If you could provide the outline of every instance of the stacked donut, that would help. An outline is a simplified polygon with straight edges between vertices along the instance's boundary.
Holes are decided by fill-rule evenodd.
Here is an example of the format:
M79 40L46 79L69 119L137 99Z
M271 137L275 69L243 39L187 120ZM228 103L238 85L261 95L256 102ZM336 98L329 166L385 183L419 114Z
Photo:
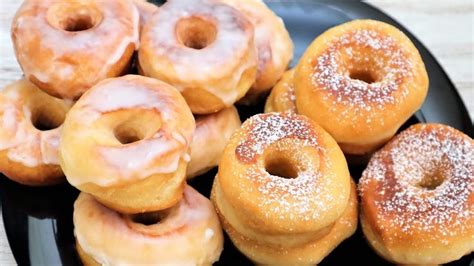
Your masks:
M293 51L293 44L282 21L261 0L170 0L159 8L142 0L67 1L26 0L18 11L12 24L12 37L17 57L26 77L6 87L0 94L0 171L9 178L22 184L38 186L56 184L65 180L81 191L74 205L74 224L78 252L85 265L124 264L208 265L218 260L223 247L223 227L236 247L255 263L292 265L317 264L356 230L358 213L356 186L349 173L346 158L371 159L359 184L362 228L371 246L387 260L405 264L446 263L474 250L473 188L474 184L474 141L451 127L436 124L416 125L392 138L400 127L422 104L427 94L428 76L417 49L401 31L385 23L369 20L352 21L332 28L315 39L294 69L287 70ZM186 179L200 175L217 165L219 166L209 201L186 183ZM234 104L255 104L271 90L263 113L253 116L242 124Z
M271 265L291 265L296 264L305 265L318 263L342 241L354 233L357 226L357 196L355 184L351 179L343 153L332 137L314 122L303 116L290 113L271 113L256 115L244 122L243 126L233 135L226 148L212 189L211 198L216 207L224 228L233 242L245 255L258 264Z

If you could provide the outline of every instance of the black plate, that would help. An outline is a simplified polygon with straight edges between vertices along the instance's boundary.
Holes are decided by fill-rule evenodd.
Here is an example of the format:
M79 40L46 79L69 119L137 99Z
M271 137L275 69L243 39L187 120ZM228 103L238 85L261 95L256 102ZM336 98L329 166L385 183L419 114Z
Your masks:
M72 219L73 203L78 194L77 190L66 184L48 188L31 188L15 184L4 177L0 178L1 199L3 206L3 217L7 236L15 258L20 265L36 264L41 265L80 265L74 246L74 241ZM295 58L291 64L296 65L298 59L311 41L325 30L331 27L353 19L370 18L387 22L403 30L416 45L422 56L429 74L430 84L429 94L421 110L406 123L403 128L417 122L437 122L450 125L463 131L472 137L474 132L471 120L454 86L440 65L421 43L398 23L380 11L366 4L354 1L310 1L278 2L272 1L268 4L277 14L283 18L295 45ZM344 242L320 264L325 265L344 265L349 256L352 262L364 265L381 265L388 264L370 249L359 229L354 236ZM218 264L227 265L246 265L251 263L226 238L224 251ZM208 173L193 180L190 184L208 197L216 168ZM263 103L256 107L238 107L242 119L263 111ZM471 259L466 256L452 265L468 265ZM360 174L361 167L351 167L351 173L357 180Z

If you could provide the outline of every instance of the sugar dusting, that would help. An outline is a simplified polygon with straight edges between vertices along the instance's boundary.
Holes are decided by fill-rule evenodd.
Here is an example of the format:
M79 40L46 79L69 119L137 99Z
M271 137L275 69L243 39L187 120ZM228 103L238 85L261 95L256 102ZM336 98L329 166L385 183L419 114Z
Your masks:
M467 138L459 138L453 129L437 128L429 128L431 125L423 125L419 131L411 129L401 133L396 140L396 145L389 144L390 148L379 152L372 158L360 181L359 187L362 198L370 193L375 193L373 197L378 211L378 218L391 217L382 229L390 230L391 227L399 227L405 232L416 230L430 232L433 237L439 238L443 244L449 244L445 238L461 232L469 232L473 229L474 209L469 202L474 190L474 143ZM419 185L422 180L433 175L440 175L444 177L444 183L431 190ZM375 190L370 189L372 181L376 183Z
M283 98L287 104L288 110L286 111L293 112L297 113L296 106L296 96L294 86L292 82L288 83L283 84L285 90L283 94L282 95Z
M317 147L317 139L312 127L307 120L299 116L289 113L282 114L271 113L267 114L257 115L249 119L244 125L243 132L247 132L247 136L244 140L240 142L236 149L236 156L243 162L249 163L255 161L257 155L261 155L263 152L269 145L286 138L296 138L302 141L304 146L312 146Z
M272 175L260 168L251 168L245 177L261 184L257 189L261 194L265 195L265 199L259 203L259 208L265 210L266 217L276 217L281 220L287 220L296 222L303 221L309 221L321 218L325 214L333 210L335 206L334 202L339 202L347 197L342 193L336 195L332 194L325 183L325 179L332 179L329 172L323 179L322 173L313 168L309 168L303 172L299 172L297 178L289 179ZM338 186L342 188L342 184L334 184ZM291 226L290 231L295 230Z
M303 117L288 112L286 113L271 113L254 116L244 123L244 131L247 135L237 147L236 154L245 163L253 162L270 144L277 145L282 144L290 138L297 139L299 143L293 155L298 163L298 172L296 178L284 178L270 174L262 167L255 163L250 166L242 178L250 179L253 183L258 184L256 188L263 198L259 203L260 210L265 210L266 217L278 217L278 219L297 222L317 219L333 209L337 203L346 198L345 194L334 195L328 191L335 188L330 186L338 186L342 189L345 184L329 184L332 179L331 174L320 170L330 168L330 161L325 159L326 148L321 146L311 124ZM317 150L322 159L319 166L310 161L301 148L309 146ZM290 232L295 228L289 227Z
M376 30L358 29L344 34L331 44L328 49L315 59L312 80L314 89L324 91L326 100L333 101L334 111L336 111L336 106L342 104L350 107L354 112L343 111L337 117L347 118L362 111L365 116L368 112L367 122L371 122L370 111L375 108L381 110L388 104L395 104L397 99L402 100L408 93L405 80L413 76L413 63L411 57L392 37L386 36ZM355 68L370 72L377 71L382 78L370 84L364 81L351 78L347 65Z

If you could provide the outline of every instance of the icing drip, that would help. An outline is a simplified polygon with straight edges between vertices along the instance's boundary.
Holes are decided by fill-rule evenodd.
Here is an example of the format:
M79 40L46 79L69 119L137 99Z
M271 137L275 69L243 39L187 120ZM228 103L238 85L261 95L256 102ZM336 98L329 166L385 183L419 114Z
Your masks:
M198 84L205 84L205 89L223 101L226 105L230 106L237 100L238 94L236 88L244 72L255 65L255 61L249 60L242 62L242 58L247 53L252 40L252 32L247 25L247 20L234 9L226 5L207 0L201 0L198 5L195 0L184 0L180 1L170 1L161 7L155 16L150 20L149 25L154 25L146 35L151 41L151 48L156 56L165 58L169 60L172 68L176 73L176 78L181 82L172 82L181 92L188 87L192 87ZM210 22L217 28L217 34L214 41L202 49L193 49L181 44L175 31L178 22L191 17L198 17ZM210 86L208 80L217 80L231 72L232 79L228 87Z
M68 180L76 186L88 182L103 186L109 186L122 181L137 179L143 179L157 173L172 173L177 170L180 160L188 160L187 148L190 142L194 128L194 124L191 119L185 127L180 124L187 122L178 120L183 119L177 116L184 111L182 107L185 103L177 91L165 83L149 78L130 75L124 77L105 80L86 93L76 104L74 108L74 119L81 120L81 131L76 133L87 140L89 135L98 137L93 140L88 149L102 159L105 164L104 169L104 175L99 178L78 173L74 176L68 175ZM102 119L108 115L120 112L135 112L139 110L151 110L155 116L156 121L160 126L141 138L131 143L122 144L112 133L99 133ZM105 132L112 132L115 128L107 128ZM106 139L101 139L100 134L107 134ZM146 83L140 79L146 79ZM175 100L179 96L181 100ZM188 118L192 119L191 113Z
M12 26L12 31L17 56L27 77L31 79L33 75L40 82L57 86L63 82L74 78L84 83L79 85L88 87L107 77L112 67L121 59L129 45L133 45L137 50L139 42L139 15L135 6L127 1L100 1L92 3L94 1L84 1L85 6L91 5L98 9L102 17L101 21L91 29L79 31L69 31L57 28L48 22L48 17L50 9L58 5L68 5L54 0L26 1L18 12ZM37 43L37 51L30 51L30 43ZM67 93L68 88L57 87L60 93ZM39 57L38 53L48 55ZM79 78L76 73L82 73Z
M31 112L29 108L26 104L27 99L24 97L29 97L27 89L34 85L20 83L26 81L21 81L11 85L1 92L0 117L0 126L2 130L0 134L0 150L8 150L7 155L8 159L28 167L36 167L42 165L59 165L58 154L58 147L60 131L60 127L51 130L41 131L34 127L31 120ZM68 106L67 102L63 103Z

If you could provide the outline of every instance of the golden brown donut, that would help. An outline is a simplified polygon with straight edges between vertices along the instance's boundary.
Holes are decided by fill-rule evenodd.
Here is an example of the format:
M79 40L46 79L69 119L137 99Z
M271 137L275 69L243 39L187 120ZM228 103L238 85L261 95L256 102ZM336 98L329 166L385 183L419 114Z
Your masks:
M254 252L247 252L248 248L238 245L242 242L232 239L239 249L256 262L267 264L280 264L278 253L282 251L291 253L293 249L316 240L329 233L337 220L342 216L348 205L351 189L349 172L342 152L330 135L308 118L291 113L269 113L256 115L244 122L242 126L231 138L225 149L219 165L219 171L214 183L212 200L225 221L233 228L240 234L263 245L273 247L262 257L253 257ZM308 262L316 262L309 251L301 259ZM298 263L294 257L288 257L287 263Z
M297 113L296 106L296 100L293 82L294 69L293 69L286 72L281 79L273 88L271 92L266 101L264 111L265 113L274 112L285 112L289 111L292 112Z
M263 94L269 91L277 82L281 78L293 56L293 43L285 26L282 19L275 14L272 10L268 8L264 2L260 0L218 0L235 8L244 14L253 23L255 30L255 44L257 49L258 67L256 80L243 100L245 102L250 103L254 102Z
M69 99L76 99L89 88L103 79L120 75L127 69L134 50L138 47L138 35L139 15L134 5L129 0L101 1L88 0L70 1L44 0L26 0L15 15L12 25L12 37L17 59L28 79L49 94L57 97Z
M74 223L77 249L81 259L85 265L209 265L218 260L223 247L223 235L221 226L213 206L209 200L187 185L184 190L184 196L176 205L168 209L150 213L131 215L123 215L105 207L88 194L84 193L80 194L74 205Z
M143 28L139 53L139 66L144 75L162 80L176 87L183 95L194 114L205 114L212 113L231 106L245 94L255 80L257 68L256 50L254 44L254 33L252 24L240 12L225 4L210 0L180 0L182 1L167 1Z
M218 165L219 162L224 149L233 132L240 127L241 123L239 115L236 108L233 106L220 111L218 113L201 116L197 116L196 121L196 129L190 147L190 161L187 168L186 175L188 179L202 174L214 167Z
M301 265L318 264L338 246L343 241L353 235L356 230L358 221L358 210L357 195L355 183L351 180L351 190L349 202L340 218L331 226L325 230L319 237L309 240L303 244L287 247L279 245L274 245L262 242L258 239L254 239L247 237L236 230L219 211L219 207L215 208L222 222L223 227L234 244L244 254L257 264L266 265ZM219 187L212 190L211 199L215 202L226 202L219 199ZM282 238L284 244L287 241Z
M0 91L0 171L6 176L16 182L28 185L39 186L56 184L65 181L64 176L59 165L58 149L61 125L67 112L71 106L70 102L55 98L45 93L27 80L19 80L9 85Z
M361 222L363 231L369 243L376 252L387 260L401 264L443 264L460 258L474 251L474 140L455 129L442 124L417 124L400 133L372 157L360 180L359 187L361 198Z
M426 97L428 86L428 76L421 57L413 43L399 30L389 24L372 20L355 20L332 28L316 38L303 55L295 71L296 104L299 113L307 116L319 124L331 134L345 153L360 155L374 151L394 135L399 128L421 105Z
M115 210L125 213L134 213L159 210L173 206L181 199L185 181L186 166L189 161L188 149L195 129L194 119L184 99L176 89L161 81L141 76L129 75L123 77L104 80L85 93L70 110L66 117L61 134L60 153L60 163L69 183L82 191L92 194L103 204Z

